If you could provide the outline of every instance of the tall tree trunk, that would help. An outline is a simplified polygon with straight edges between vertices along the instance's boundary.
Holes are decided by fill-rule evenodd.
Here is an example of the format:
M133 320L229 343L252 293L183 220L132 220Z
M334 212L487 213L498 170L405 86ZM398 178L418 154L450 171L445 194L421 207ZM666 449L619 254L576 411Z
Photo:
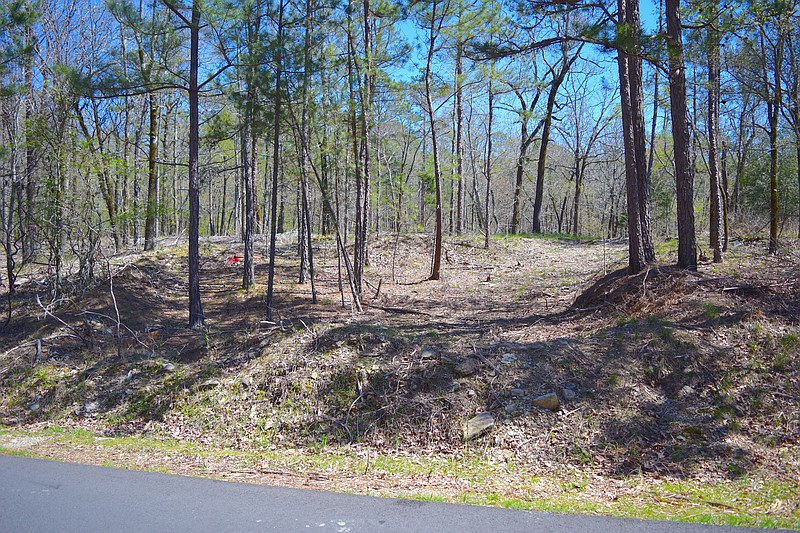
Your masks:
M370 211L370 196L372 157L371 153L372 131L372 116L374 104L375 80L375 53L373 39L373 22L371 0L363 0L364 49L366 57L365 71L363 75L361 102L362 158L362 177L363 175L361 218L358 224L361 234L358 243L359 264L360 277L363 277L363 270L368 261L368 230Z
M302 114L300 128L301 154L301 205L303 225L300 233L306 237L302 247L303 251L300 282L303 284L306 271L311 284L312 294L312 303L316 303L317 298L314 274L312 227L311 215L309 205L308 175L309 159L309 98L308 89L310 74L312 67L311 47L312 31L312 22L314 14L314 7L313 0L306 0L306 10L304 44L303 58L304 66L302 81Z
M433 0L432 6L426 67L425 72L425 87L426 109L431 129L431 138L434 163L434 178L436 203L435 218L434 244L431 273L428 280L440 280L440 274L443 236L441 176L437 134L435 123L435 117L432 99L432 64L437 34L436 28L437 0Z
M200 0L193 0L191 12L190 31L190 65L188 95L189 101L189 185L188 189L189 203L189 232L188 255L189 277L189 328L198 329L204 327L204 315L201 301L200 284L199 228L200 212L199 140L199 91L198 74L199 60Z
M582 194L586 163L585 158L587 155L576 157L575 166L575 181L574 196L572 214L572 235L579 236L580 211Z
M364 204L362 198L364 194L363 187L364 182L362 165L364 160L363 153L364 140L358 138L363 132L359 127L359 115L356 104L356 95L359 91L357 84L361 83L360 75L357 71L355 39L352 15L355 10L353 5L347 12L348 59L347 63L348 79L349 101L348 100L353 163L356 189L355 199L354 248L353 263L354 283L357 290L361 295L363 271L363 245L361 224L363 219L362 211ZM344 208L345 232L345 242L347 238L348 214L348 205L346 201ZM363 103L364 90L361 86L361 117L363 119ZM345 174L345 190L349 182ZM344 198L350 198L346 189Z
M455 111L456 115L455 142L457 185L456 216L456 234L461 235L464 230L464 207L465 192L463 170L463 57L463 50L464 46L463 42L459 39L456 45L455 78L456 87L455 96Z
M25 99L26 149L25 174L25 185L26 199L24 211L25 215L25 227L22 258L26 261L33 256L37 244L34 239L33 231L30 230L34 224L34 207L36 192L35 170L36 164L36 151L34 142L28 142L34 120L34 75L32 61L28 60L25 64L25 84L27 92ZM28 27L25 32L27 45L33 54L37 45L32 28ZM115 250L119 248L119 238L115 230L114 233Z
M489 201L491 192L492 163L493 147L493 121L494 95L493 84L494 66L493 63L490 69L490 74L488 92L488 112L487 135L487 150L485 167L486 185L485 208L484 210L486 214L484 221L484 248L488 250L490 241L490 205Z
M653 107L651 119L650 142L650 149L648 154L647 171L647 183L651 183L653 162L654 160L656 131L658 118L659 104L659 80L660 68L654 68L653 91ZM660 34L663 30L663 2L659 0L658 29Z
M536 187L534 200L533 223L533 232L538 234L542 232L540 220L544 193L544 180L546 169L548 148L549 144L553 118L558 90L565 79L572 65L578 58L583 45L579 45L573 56L570 58L568 46L565 42L562 46L562 56L559 71L552 70L553 78L549 91L545 115L543 119L542 130L537 168Z
M654 263L656 259L654 246L652 238L650 210L651 185L646 166L647 155L644 110L643 75L641 44L637 36L635 42L635 53L629 56L630 66L630 84L632 113L634 133L634 147L636 154L636 173L639 183L638 187L640 218L642 242L642 249L646 263ZM629 3L628 22L631 28L641 28L641 21L638 1L633 1Z
M720 98L720 37L717 29L719 24L718 5L716 0L712 0L710 6L710 26L708 30L707 48L708 60L708 115L707 119L708 133L708 157L710 210L709 225L709 243L712 250L714 263L722 263L722 245L720 237L720 221L721 214L718 160L719 114Z
M767 103L767 111L769 127L770 157L770 220L769 253L774 254L778 252L779 209L778 188L779 158L778 150L779 120L780 111L782 104L782 71L784 55L784 39L782 35L778 35L775 50L775 58L773 70L773 81L774 91ZM765 67L764 79L768 81L768 74ZM763 38L762 34L762 51L764 48Z
M535 128L533 132L528 131L529 114L527 103L521 91L514 89L521 106L520 123L521 123L519 152L516 164L512 211L511 233L516 234L520 232L522 204L522 193L524 178L525 165L527 162L527 151L532 143L539 128ZM531 107L535 106L540 94L539 92L531 104Z
M244 230L243 234L244 246L242 288L247 291L251 289L255 281L254 250L255 216L255 173L252 167L251 149L252 137L251 131L252 125L252 114L247 111L241 134L241 150L242 174L244 186Z
M159 108L156 95L152 90L148 94L149 120L149 128L148 139L149 143L148 156L148 189L146 215L145 223L144 250L149 251L155 249L156 233L156 219L158 214L158 124Z
M778 250L778 217L779 211L778 188L779 159L778 148L778 104L774 102L767 102L767 111L769 127L769 137L770 169L769 173L770 181L770 229L768 250L770 254L776 254Z
M722 252L728 251L730 224L729 215L729 183L727 169L727 145L723 139L721 151L720 164L722 211L723 231L722 248Z
M280 130L281 108L281 86L283 70L283 28L284 0L279 0L279 7L277 29L275 57L275 68L276 72L273 121L274 120L272 184L271 206L270 242L268 272L268 287L266 300L267 310L267 320L273 320L273 303L274 281L276 251L278 194L278 183L280 163Z
M800 132L795 132L794 145L795 152L797 159L797 188L798 192L797 199L797 238L800 239Z
M548 149L556 94L558 88L554 79L549 93L540 142L537 166L536 186L534 200L533 223L533 233L542 233L541 223L540 221L544 192L544 181L546 170Z
M637 173L635 141L634 115L631 88L631 55L623 46L618 51L617 55L620 84L620 94L625 165L627 209L627 218L629 249L629 260L628 271L631 275L643 271L647 263L643 242L639 187L641 186ZM618 0L619 23L626 28L630 0Z
M694 176L691 164L690 143L686 104L686 85L684 59L679 8L680 0L666 0L666 15L668 42L670 94L675 167L678 234L678 267L687 270L697 270L697 256L695 236L693 193L693 184Z
M10 320L12 303L12 297L16 292L16 238L14 227L15 202L18 198L17 189L19 185L17 181L16 146L16 141L14 138L17 132L12 132L10 136L12 142L9 156L10 170L9 181L10 183L8 205L6 209L5 200L3 203L3 218L2 222L4 231L3 249L6 260L6 270L8 286L8 305L7 318L3 328L5 328ZM7 181L3 180L3 192L5 193Z

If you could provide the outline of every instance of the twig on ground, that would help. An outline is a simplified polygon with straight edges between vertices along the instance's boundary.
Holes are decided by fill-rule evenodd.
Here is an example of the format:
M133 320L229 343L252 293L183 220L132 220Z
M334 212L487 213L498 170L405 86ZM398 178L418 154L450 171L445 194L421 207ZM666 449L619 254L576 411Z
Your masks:
M40 299L39 294L36 294L36 302L44 312L46 316L49 316L56 320L70 331L85 344L89 344L88 343L87 339L82 335L78 329L71 325L66 322L52 313L49 309L42 304Z
M382 310L386 312L396 313L401 314L411 314L427 316L435 316L431 314L426 312L403 308L397 307L382 306L378 305L370 304L365 304L365 307L369 307Z
M491 368L492 368L496 375L498 375L501 373L498 367L481 354L478 351L473 342L472 346L475 356Z

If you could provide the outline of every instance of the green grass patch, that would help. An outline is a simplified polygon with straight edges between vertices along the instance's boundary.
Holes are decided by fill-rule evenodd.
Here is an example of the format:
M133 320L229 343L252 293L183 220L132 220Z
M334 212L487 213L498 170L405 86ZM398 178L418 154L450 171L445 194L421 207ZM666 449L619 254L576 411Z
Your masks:
M198 457L207 465L221 464L228 468L267 468L293 475L306 475L311 472L321 473L330 478L368 476L407 479L457 479L467 482L469 488L455 494L437 490L434 482L429 490L385 491L378 489L377 493L428 501L461 503L560 513L586 513L620 517L768 528L796 528L800 526L800 509L793 502L800 501L800 488L790 483L750 475L732 481L708 483L693 481L664 482L635 475L622 484L618 480L606 480L613 490L628 487L612 499L597 489L598 478L572 472L548 476L534 475L530 468L512 461L497 461L478 450L467 450L461 456L435 457L374 453L366 449L323 446L313 450L293 448L236 449L156 437L102 437L85 430L54 426L35 431L24 431L0 427L0 441L34 442L44 440L61 450L71 448L90 449L95 446L103 465L169 473L170 469L160 464L141 466L139 458L145 454L162 455L170 458L169 464L181 465L181 457L195 464ZM11 447L0 444L0 454L37 457L35 443L28 449L23 445ZM196 470L195 475L207 475L208 469ZM224 471L224 466L210 471Z

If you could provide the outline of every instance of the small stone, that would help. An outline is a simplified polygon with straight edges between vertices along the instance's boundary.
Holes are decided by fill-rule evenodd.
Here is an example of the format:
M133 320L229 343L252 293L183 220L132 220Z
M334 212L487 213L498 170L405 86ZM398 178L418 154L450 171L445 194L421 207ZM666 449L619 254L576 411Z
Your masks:
M518 405L514 402L508 402L510 403L506 404L505 409L506 414L512 415L518 412Z
M515 354L511 353L505 353L500 361L504 364L509 364L513 363L517 361L517 357Z
M425 346L427 347L423 347L419 355L420 359L431 359L436 357L436 353L431 347Z
M220 383L218 380L210 379L199 384L197 387L198 390L203 391L210 390L220 385Z
M39 412L41 408L39 402L37 401L33 401L27 405L28 410L35 413L35 412Z
M553 411L557 411L560 407L560 403L558 397L555 392L551 392L537 397L532 400L532 404L537 407Z
M563 390L562 388L562 393L565 399L569 401L574 400L577 398L577 394L573 389L565 388Z
M162 364L162 367L165 371L170 372L175 371L176 367L173 363L169 362Z
M511 389L510 394L514 397L519 397L524 396L526 392L525 389L519 388L513 388L515 389Z
M464 440L470 440L482 434L494 426L495 423L494 418L489 412L482 412L471 419L466 423L463 429L464 433Z
M688 385L687 385L680 389L678 393L678 397L681 399L686 399L695 395L696 393L695 389L692 387Z
M477 365L476 361L472 358L466 358L456 364L454 368L454 372L457 376L461 377L465 377L469 376L473 374L477 371Z

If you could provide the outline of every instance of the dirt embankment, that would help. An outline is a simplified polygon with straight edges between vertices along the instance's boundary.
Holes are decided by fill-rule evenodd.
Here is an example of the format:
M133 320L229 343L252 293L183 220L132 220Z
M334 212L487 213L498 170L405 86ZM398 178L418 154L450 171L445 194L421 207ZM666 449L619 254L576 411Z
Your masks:
M203 332L186 331L186 258L181 245L111 260L107 275L90 290L45 309L36 303L36 273L19 291L12 321L0 339L0 422L15 427L46 422L88 428L97 433L160 436L247 449L265 446L311 448L340 445L413 455L456 457L467 447L482 447L488 455L545 472L568 466L615 478L638 474L712 480L736 478L759 469L781 479L798 481L800 426L800 263L796 250L767 258L759 247L735 245L723 265L704 265L693 275L662 266L632 277L621 273L626 248L619 244L519 238L494 241L488 251L471 239L447 241L441 282L426 282L430 260L427 237L405 236L373 243L366 275L364 313L354 314L339 292L339 264L331 242L318 242L316 282L319 304L311 304L311 286L297 284L297 261L290 242L279 253L276 322L264 321L265 259L257 257L257 287L249 293L240 291L240 265L228 259L241 251L236 241L220 239L204 244L202 286L208 329ZM464 424L481 412L490 427L465 443Z

